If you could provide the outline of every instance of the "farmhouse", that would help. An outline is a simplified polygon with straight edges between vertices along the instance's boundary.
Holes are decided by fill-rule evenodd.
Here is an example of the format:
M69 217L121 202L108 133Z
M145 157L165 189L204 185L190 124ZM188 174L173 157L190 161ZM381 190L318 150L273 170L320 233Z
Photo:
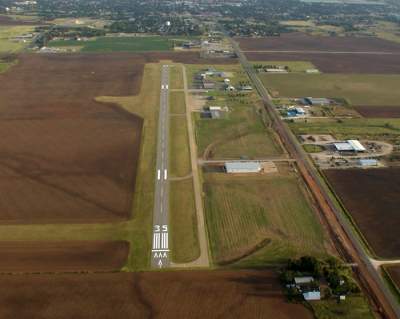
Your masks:
M261 164L258 162L226 162L224 166L227 173L231 173L235 174L240 173L257 173L261 172L262 168Z
M341 152L365 152L366 150L366 148L357 140L346 140L348 141L334 143L334 148L335 146L336 151Z
M302 99L302 103L306 105L319 106L328 105L332 102L328 99L326 98L320 98L306 97Z

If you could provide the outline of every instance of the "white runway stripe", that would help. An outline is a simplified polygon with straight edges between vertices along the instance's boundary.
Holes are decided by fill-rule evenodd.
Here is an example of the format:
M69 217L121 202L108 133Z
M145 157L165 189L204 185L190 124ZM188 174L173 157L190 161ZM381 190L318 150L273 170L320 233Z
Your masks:
M168 233L162 233L162 237L161 246L162 249L168 249Z

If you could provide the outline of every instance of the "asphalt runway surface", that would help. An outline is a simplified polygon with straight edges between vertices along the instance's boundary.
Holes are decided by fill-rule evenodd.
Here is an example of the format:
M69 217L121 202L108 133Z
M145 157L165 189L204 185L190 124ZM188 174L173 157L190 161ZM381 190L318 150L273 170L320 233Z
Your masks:
M151 264L152 268L164 268L170 265L169 255L168 234L168 221L169 199L168 165L169 163L169 113L169 65L163 65L162 68L161 82L160 105L158 132L157 154L156 171L154 208L153 217L153 234L152 253Z

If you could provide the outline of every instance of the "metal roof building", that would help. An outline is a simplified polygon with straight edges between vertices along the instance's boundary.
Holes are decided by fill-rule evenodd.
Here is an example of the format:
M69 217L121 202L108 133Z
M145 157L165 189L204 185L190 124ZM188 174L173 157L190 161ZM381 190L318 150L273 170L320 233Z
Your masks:
M224 166L227 173L257 173L261 172L262 168L260 163L258 162L226 162Z
M348 140L344 142L333 143L337 151L342 152L342 151L353 152L365 152L366 150L366 148L357 140Z
M315 105L320 105L318 106L324 105L328 105L332 102L329 99L325 98L319 98L307 97L303 99L306 104Z

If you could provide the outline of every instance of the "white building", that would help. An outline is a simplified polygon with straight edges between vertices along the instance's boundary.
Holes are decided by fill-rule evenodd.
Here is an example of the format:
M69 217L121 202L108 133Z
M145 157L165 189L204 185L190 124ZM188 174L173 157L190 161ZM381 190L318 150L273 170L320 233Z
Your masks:
M365 152L366 150L366 148L357 140L345 140L347 141L343 142L334 143L334 147L335 147L337 151L342 152Z
M321 295L319 290L314 290L316 291L312 291L304 292L303 295L304 299L308 301L319 300L321 299Z
M261 164L258 162L226 162L224 166L227 173L234 173L232 174L241 173L257 173L261 172L262 168Z

